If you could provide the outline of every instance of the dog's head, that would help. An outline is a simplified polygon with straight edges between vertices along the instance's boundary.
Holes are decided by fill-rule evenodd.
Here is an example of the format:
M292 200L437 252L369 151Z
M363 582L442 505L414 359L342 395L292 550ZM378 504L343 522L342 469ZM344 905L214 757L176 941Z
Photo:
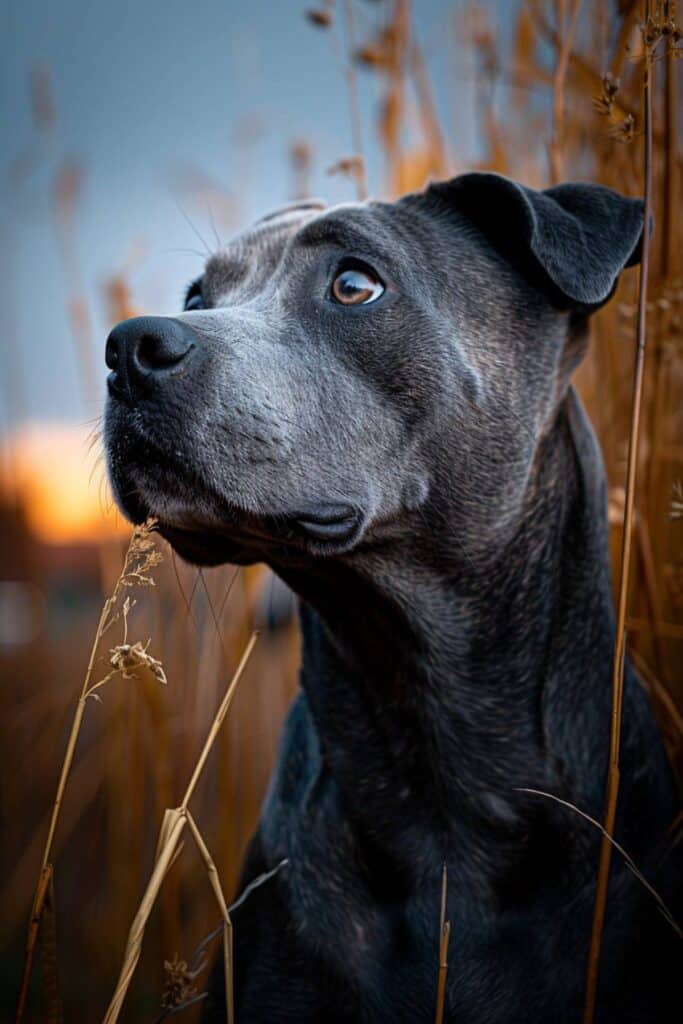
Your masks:
M209 259L201 277L189 288L185 311L176 317L141 317L119 323L107 340L108 392L106 446L111 479L121 508L134 521L156 514L161 529L183 556L199 563L267 561L273 563L352 553L406 534L416 523L443 524L444 510L463 547L485 543L513 519L527 487L539 438L550 426L582 348L586 317L610 297L620 270L639 259L643 204L596 185L567 184L538 193L494 174L468 174L392 203L373 202L332 207L304 202L263 219Z

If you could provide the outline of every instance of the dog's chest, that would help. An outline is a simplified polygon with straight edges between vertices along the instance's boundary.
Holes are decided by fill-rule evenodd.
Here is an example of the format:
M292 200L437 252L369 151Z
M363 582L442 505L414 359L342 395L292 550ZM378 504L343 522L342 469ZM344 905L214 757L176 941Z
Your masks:
M583 965L576 955L576 944L556 922L554 934L543 914L531 913L490 916L472 905L460 905L459 912L449 912L451 921L444 1020L465 1024L511 1024L510 1007L520 1007L513 1024L533 1024L552 1018L554 1024L579 1020ZM349 916L338 966L358 1000L357 1020L372 1024L382 1020L396 1024L434 1021L439 973L438 931L439 927L438 900L434 906L418 899L400 908L386 908L374 911L383 922L369 921L368 915Z

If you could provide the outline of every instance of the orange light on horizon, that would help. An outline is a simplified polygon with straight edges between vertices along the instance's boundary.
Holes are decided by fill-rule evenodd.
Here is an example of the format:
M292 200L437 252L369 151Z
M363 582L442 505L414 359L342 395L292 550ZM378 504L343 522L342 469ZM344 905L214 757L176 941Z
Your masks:
M107 480L99 444L92 444L92 430L78 424L42 422L26 424L19 428L5 441L0 466L0 490L20 498L25 507L30 527L42 541L52 544L92 542L130 532L130 527L115 507Z

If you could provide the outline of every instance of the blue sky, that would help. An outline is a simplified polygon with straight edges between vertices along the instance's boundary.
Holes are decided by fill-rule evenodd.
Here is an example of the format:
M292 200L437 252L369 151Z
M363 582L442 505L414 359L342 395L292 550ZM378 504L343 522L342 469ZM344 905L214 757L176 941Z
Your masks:
M101 411L105 370L102 358L108 323L103 287L107 277L130 261L134 301L148 312L172 313L186 284L201 268L201 257L184 250L203 248L181 211L181 206L210 245L213 238L210 213L187 185L187 178L206 177L226 188L234 205L234 228L291 198L292 176L287 154L293 140L308 139L314 150L313 192L335 202L354 197L349 182L324 174L329 165L352 151L346 89L327 34L308 25L299 0L206 0L200 5L174 0L120 0L115 4L82 0L5 0L0 65L0 113L3 140L0 216L2 274L0 430L26 419L89 420ZM80 161L85 180L76 213L76 248L93 325L90 343L97 370L97 395L84 402L67 313L67 289L49 202L55 173L64 158ZM413 7L442 116L463 163L476 154L473 89L465 71L460 76L451 61L454 0L415 0ZM49 69L57 113L56 132L18 183L10 173L36 143L27 78L37 64ZM361 102L366 143L371 141L377 105L372 76L361 74ZM357 34L379 14L380 4L355 0ZM367 145L371 191L381 190L381 169L375 149ZM249 126L259 125L258 140L246 149L235 140Z

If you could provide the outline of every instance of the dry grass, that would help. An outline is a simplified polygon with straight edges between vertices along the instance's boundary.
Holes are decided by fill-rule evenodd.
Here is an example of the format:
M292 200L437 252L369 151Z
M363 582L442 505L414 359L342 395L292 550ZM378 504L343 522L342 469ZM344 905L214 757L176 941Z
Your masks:
M24 1020L65 1019L100 1019L108 991L115 991L107 1020L116 1020L125 995L132 1019L161 1020L182 1004L200 1005L206 935L219 915L227 981L230 977L230 912L225 894L234 891L244 846L255 823L287 704L295 687L298 639L290 624L264 632L249 669L259 686L224 690L229 668L251 649L254 623L267 618L269 578L263 569L194 571L169 558L153 567L156 583L137 607L126 605L131 549L120 574L120 545L110 540L93 553L76 553L90 584L90 600L34 648L2 653L7 712L0 738L17 765L0 783L13 848L2 851L2 936L13 1001L25 949ZM657 225L637 292L635 274L625 275L614 300L595 319L591 352L576 379L602 444L610 486L610 535L617 580L618 625L611 749L611 783L604 831L608 834L618 794L621 668L626 644L653 699L673 763L683 766L683 560L679 484L683 477L683 270L681 266L680 44L673 3L652 2L649 21L640 2L522 0L516 9L514 38L509 43L485 5L456 5L445 32L457 85L464 77L477 83L482 166L542 186L560 178L590 178L632 194L649 194ZM374 5L332 0L310 9L307 20L321 30L310 43L334 46L349 103L351 155L341 152L336 169L348 175L358 195L364 194L371 150L382 158L381 192L389 197L422 185L426 178L463 170L458 137L430 81L432 50L416 37L409 0L383 0ZM83 288L74 215L81 188L81 168L68 160L55 169L54 213L84 393L93 394L91 303ZM18 538L24 578L47 590L49 554L22 532L21 497L14 497L5 514ZM601 922L612 843L604 839L585 1020L592 1020L592 989L598 974ZM34 104L39 134L55 136L55 114L44 75L35 75ZM442 908L435 979L436 1020L443 1011L450 924ZM307 192L316 140L300 140L292 150L295 191ZM72 724L73 686L92 635L97 589L112 596L104 603ZM112 319L135 312L126 273L111 276ZM379 98L371 120L360 101L362 76L372 76ZM106 658L100 654L104 635L118 625L124 635ZM43 955L39 983L27 984L39 936ZM197 763L195 737L209 736ZM182 835L190 835L200 856L182 846ZM163 961L169 964L160 1018ZM121 683L132 671L141 676L133 686ZM32 905L28 939L24 947L27 908ZM65 749L55 803L54 780ZM114 974L126 949L118 985ZM184 801L174 804L189 777ZM649 76L644 105L643 72Z
M441 905L439 923L439 951L437 996L435 1020L435 1024L442 1024L444 1015L448 963L447 959L451 928L451 923L446 919L448 884L447 867L444 863L442 871Z
M149 669L156 680L167 683L159 661L147 654L147 647L137 643L132 646L127 643L128 617L134 603L128 595L121 601L122 595L132 588L154 586L150 572L161 562L161 555L155 549L151 535L155 524L151 520L133 531L124 559L122 568L110 597L106 599L103 605L68 740L51 815L30 917L26 954L16 1016L17 1024L22 1020L27 996L35 948L46 898L54 880L54 867L50 861L55 834L88 699L100 699L98 691L117 675L127 679L144 668ZM110 662L111 668L100 680L93 681L97 654L103 637L116 623L121 623L123 630L122 643L111 650ZM53 1004L58 996L54 993Z
M117 1021L140 954L144 930L164 879L177 854L184 827L188 825L204 862L223 920L224 959L228 1024L232 1024L234 1017L232 975L232 926L217 870L204 840L189 810L188 805L229 708L257 638L254 632L247 646L213 721L203 748L180 805L165 811L158 842L154 869L130 931L120 975L115 991L104 1019L104 1024L113 1024Z
M647 25L650 20L650 2L645 0L645 22L642 29L643 45L643 116L645 141L643 159L644 197L644 222L639 276L635 362L625 489L625 499L618 592L616 637L613 664L613 688L608 775L604 826L601 846L587 976L584 1010L584 1024L593 1024L600 964L601 945L605 919L613 840L620 783L620 757L626 638L626 620L629 602L629 589L636 487L637 462L639 447L645 359L647 302L651 236L651 220L653 213L653 176L652 69L657 45L647 41Z

